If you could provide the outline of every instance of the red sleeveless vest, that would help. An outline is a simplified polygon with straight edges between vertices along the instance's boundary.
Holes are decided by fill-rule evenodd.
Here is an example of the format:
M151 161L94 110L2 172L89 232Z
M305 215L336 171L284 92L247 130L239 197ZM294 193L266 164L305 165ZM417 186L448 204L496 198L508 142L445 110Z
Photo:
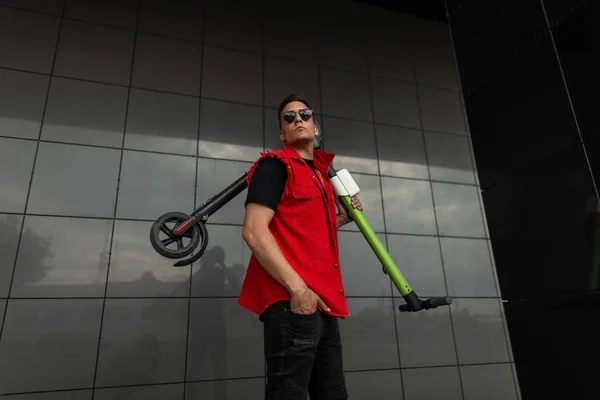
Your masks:
M334 157L333 154L318 150L314 151L313 163L320 176L316 176L312 169L293 148L285 145L283 149L271 152L261 152L261 157L249 168L247 180L249 186L254 171L261 160L267 157L275 157L287 164L288 178L280 202L269 227L287 260L311 289L321 297L331 310L330 314L341 317L349 316L343 285L338 252L338 234L336 220L336 208L332 186L327 175L328 168ZM290 293L266 272L256 258L252 254L238 301L239 305L259 315L270 305L279 300L290 300Z

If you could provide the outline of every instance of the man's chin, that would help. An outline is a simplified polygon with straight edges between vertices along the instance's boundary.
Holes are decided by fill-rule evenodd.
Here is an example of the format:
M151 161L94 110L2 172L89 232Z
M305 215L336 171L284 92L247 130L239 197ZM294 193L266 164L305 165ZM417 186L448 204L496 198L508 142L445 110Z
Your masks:
M314 138L308 136L300 135L296 137L289 143L298 146L303 146L314 143Z

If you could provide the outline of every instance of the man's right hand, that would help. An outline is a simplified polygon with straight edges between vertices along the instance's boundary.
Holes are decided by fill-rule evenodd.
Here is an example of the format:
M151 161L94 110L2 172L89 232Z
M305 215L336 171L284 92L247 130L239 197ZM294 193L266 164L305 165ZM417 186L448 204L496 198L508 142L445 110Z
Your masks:
M290 304L292 312L298 314L302 314L306 315L315 313L318 307L319 307L326 312L330 312L329 308L319 296L313 291L309 288L305 288L301 293L296 294L292 294Z

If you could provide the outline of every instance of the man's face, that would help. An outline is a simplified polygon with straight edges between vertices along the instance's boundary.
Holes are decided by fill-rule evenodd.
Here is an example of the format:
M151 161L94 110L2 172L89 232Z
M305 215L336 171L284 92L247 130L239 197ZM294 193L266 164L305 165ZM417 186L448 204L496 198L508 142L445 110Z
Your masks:
M280 139L289 145L303 146L313 142L315 138L319 133L312 116L305 121L299 111L309 109L304 103L295 101L297 102L291 102L286 105L279 117L281 122ZM295 111L295 116L291 122L286 121L282 116L284 112Z

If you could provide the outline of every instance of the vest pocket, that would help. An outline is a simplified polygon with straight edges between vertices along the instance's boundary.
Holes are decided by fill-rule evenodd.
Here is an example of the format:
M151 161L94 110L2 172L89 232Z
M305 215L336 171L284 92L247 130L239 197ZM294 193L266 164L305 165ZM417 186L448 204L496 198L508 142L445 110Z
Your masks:
M308 184L304 184L294 185L290 187L290 191L291 195L294 199L303 200L311 200L316 199L321 197L321 192L317 186L313 183Z

